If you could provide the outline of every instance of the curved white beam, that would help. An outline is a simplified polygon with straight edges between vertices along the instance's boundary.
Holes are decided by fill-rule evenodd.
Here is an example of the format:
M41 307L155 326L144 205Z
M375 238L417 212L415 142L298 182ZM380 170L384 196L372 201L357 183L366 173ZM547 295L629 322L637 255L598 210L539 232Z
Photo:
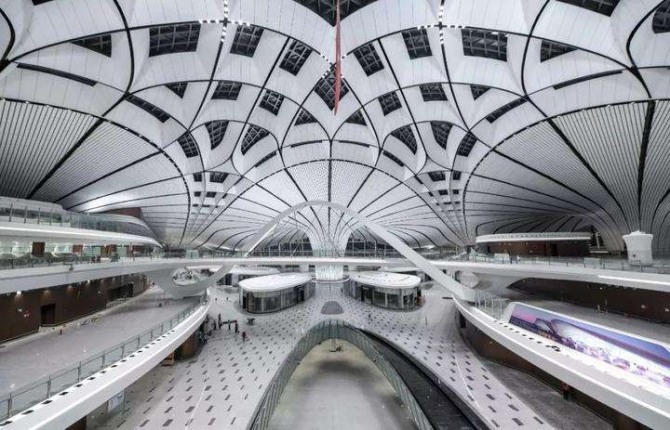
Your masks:
M284 219L294 213L306 207L313 206L326 206L342 212L346 214L362 224L392 247L435 281L448 290L456 297L469 301L474 301L474 291L460 284L440 270L427 260L395 236L390 233L386 228L368 219L359 213L351 209L340 204L328 201L318 200L311 200L296 205L287 209L276 216L261 229L257 233L250 242L251 246L247 248L243 249L247 255Z
M175 299L180 299L186 297L199 295L204 293L208 287L215 285L217 281L224 277L234 266L234 264L224 264L212 275L207 278L192 284L181 285L174 282L173 276L175 269L165 269L146 273L147 277L160 288L169 294Z

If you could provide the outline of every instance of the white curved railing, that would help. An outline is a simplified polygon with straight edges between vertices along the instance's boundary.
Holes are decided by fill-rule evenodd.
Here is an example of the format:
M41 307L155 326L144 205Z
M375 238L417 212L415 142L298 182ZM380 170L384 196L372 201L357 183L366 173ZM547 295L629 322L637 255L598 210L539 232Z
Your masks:
M115 362L133 353L174 327L189 316L202 305L203 301L198 301L176 315L165 321L104 351L68 367L55 371L49 375L0 397L0 420L4 420L45 400L66 388L75 384Z
M476 243L505 242L536 241L540 241L544 240L549 241L569 241L580 240L585 241L591 239L591 233L577 232L548 232L544 233L508 233L484 235L476 237Z

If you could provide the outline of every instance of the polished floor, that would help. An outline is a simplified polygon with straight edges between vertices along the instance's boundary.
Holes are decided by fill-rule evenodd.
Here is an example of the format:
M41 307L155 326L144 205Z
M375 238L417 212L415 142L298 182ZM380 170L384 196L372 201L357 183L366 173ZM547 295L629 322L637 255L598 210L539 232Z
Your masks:
M300 363L281 396L280 401L269 424L269 430L312 430L316 428L324 430L407 430L415 428L412 420L390 384L376 366L363 352L347 342L338 341L341 351L331 352L331 342L325 342L313 349Z
M154 287L129 302L114 309L94 321L95 314L76 323L67 324L60 336L57 331L45 335L39 334L8 345L0 350L0 395L6 394L46 377L50 374L75 365L125 341L169 319L189 306L191 301L166 301L164 291Z
M195 359L179 364L172 368L157 368L127 390L125 403L121 411L103 424L91 428L114 429L138 428L143 429L245 429L253 417L256 407L273 375L301 336L317 322L332 318L340 318L356 326L377 333L418 358L456 392L495 429L544 429L555 428L545 417L542 410L530 408L494 376L463 342L456 330L455 309L452 301L443 299L443 291L437 288L425 290L426 305L414 312L394 312L370 306L345 296L338 285L317 285L315 296L307 302L278 313L255 317L255 324L250 326L236 304L237 293L230 288L214 290L210 314L216 317L221 312L222 319L237 318L250 338L245 342L226 329L214 332L214 336ZM326 302L337 302L343 309L343 314L331 315L321 313Z

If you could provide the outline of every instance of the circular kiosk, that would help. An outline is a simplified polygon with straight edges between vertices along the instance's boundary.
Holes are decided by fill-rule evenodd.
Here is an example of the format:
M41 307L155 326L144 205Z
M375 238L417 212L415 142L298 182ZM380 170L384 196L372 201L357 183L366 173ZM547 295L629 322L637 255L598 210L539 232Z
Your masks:
M422 282L429 281L432 279L429 276L415 266L384 266L377 271L384 272L397 273L401 274L410 275L416 276L420 278Z
M421 279L416 276L403 274L372 271L370 272L350 272L349 279L345 284L345 290L347 294L363 302L388 309L409 310L415 309L419 302L421 297L421 290L419 286Z
M240 294L239 303L241 308L249 312L258 314L274 312L281 310L302 302L314 295L314 286L310 275L303 273L282 273L268 276L256 277L244 280L239 283L240 289Z

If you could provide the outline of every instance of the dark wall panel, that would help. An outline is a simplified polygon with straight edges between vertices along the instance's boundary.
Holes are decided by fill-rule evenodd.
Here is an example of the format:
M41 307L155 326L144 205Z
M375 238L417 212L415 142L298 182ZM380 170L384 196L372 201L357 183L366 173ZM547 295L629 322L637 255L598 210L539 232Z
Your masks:
M12 293L0 296L0 315L2 315L2 324L0 324L0 342L36 332L40 327L43 306L49 318L49 323L61 324L104 309L108 301L109 291L132 284L132 287L127 287L123 289L134 296L144 291L147 286L146 277L140 274L94 280L89 283L57 286L51 288L27 291L20 294ZM53 310L48 310L49 305L53 305Z
M510 288L519 290L545 298L549 298L568 302L587 307L624 314L646 319L657 322L670 323L670 293L661 292L600 284L595 284L576 281L565 281L528 278L512 284Z
M487 253L507 253L512 256L566 257L584 257L589 255L589 241L530 241L528 242L506 242L488 243L484 245Z

